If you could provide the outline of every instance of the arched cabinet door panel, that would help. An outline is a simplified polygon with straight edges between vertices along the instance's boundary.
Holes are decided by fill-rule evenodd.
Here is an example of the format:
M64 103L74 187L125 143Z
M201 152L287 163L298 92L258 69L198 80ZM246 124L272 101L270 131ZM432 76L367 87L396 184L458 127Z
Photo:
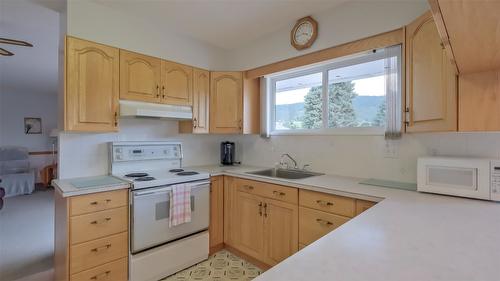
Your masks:
M242 133L243 125L243 78L241 72L211 72L211 76L210 85L211 89L210 94L210 133Z
M118 110L119 88L119 49L79 39L68 37L66 44L66 78L65 101L65 130L72 131L106 132L118 130Z
M189 66L184 65L168 61L162 61L162 78L161 76L162 85L161 92L162 102L166 104L176 105L191 106L193 97L192 85L193 73L193 68Z
M160 87L161 77L161 59L123 50L120 50L120 99L159 103L161 99Z

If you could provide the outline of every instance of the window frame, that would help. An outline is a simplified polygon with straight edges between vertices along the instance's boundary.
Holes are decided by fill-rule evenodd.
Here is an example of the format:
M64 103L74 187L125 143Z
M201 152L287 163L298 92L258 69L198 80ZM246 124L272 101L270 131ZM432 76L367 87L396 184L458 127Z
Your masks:
M385 133L385 127L355 127L333 128L328 128L328 110L324 110L328 107L328 72L331 70L374 61L386 58L385 48L378 49L338 58L324 62L273 74L266 76L269 80L269 102L268 113L269 135L360 135L383 136ZM300 129L278 130L276 128L276 82L308 75L317 73L322 73L322 127L318 129ZM403 75L402 69L399 69L399 76ZM400 60L402 57L402 52L398 54Z

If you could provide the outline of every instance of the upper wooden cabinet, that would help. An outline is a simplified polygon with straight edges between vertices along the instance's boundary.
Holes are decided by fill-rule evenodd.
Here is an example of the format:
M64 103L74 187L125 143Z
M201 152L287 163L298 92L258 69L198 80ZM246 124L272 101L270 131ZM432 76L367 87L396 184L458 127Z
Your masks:
M193 121L183 121L179 122L179 133L186 133L205 134L209 133L209 113L210 105L209 107L210 99L210 75L209 71L195 68L193 70Z
M448 58L442 44L435 24L431 13L428 12L417 19L406 27L406 92L407 96L406 101L406 132L415 132L452 131L457 131L457 78L453 64Z
M460 75L459 80L459 131L500 131L500 70L495 71L491 71Z
M498 51L500 44L500 39L498 35L499 25L500 5L499 1L445 0L428 0L442 41L448 52L448 56L455 61L460 74L466 74L496 70L500 68L500 52Z
M193 69L192 67L168 61L162 61L161 66L161 81L162 87L161 91L163 103L174 105L181 105L188 106L192 105L193 90L192 78L193 80Z
M66 72L65 107L65 122L64 126L65 130L72 131L107 132L118 130L118 111L119 89L119 49L91 42L70 37L67 37L66 48Z
M210 133L243 133L243 77L241 72L211 72L211 76L210 85L211 89L210 94Z
M122 50L120 50L120 98L123 99L150 102L160 102L161 100L160 92L161 76L161 60L157 58Z

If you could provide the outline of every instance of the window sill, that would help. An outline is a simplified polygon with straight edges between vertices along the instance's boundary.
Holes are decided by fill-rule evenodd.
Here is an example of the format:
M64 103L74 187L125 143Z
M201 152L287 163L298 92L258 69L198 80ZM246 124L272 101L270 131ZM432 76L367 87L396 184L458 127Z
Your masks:
M328 129L306 130L276 130L270 132L270 136L295 136L297 135L310 136L339 135L342 136L385 136L385 128L376 127L374 128L364 127L362 128L350 128Z

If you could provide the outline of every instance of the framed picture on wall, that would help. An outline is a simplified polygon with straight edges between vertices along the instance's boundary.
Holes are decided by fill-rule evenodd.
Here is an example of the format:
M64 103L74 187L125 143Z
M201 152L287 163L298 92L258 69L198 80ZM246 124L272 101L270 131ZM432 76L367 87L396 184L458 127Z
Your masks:
M42 122L41 118L25 117L24 120L24 126L25 134L41 134L42 132Z

